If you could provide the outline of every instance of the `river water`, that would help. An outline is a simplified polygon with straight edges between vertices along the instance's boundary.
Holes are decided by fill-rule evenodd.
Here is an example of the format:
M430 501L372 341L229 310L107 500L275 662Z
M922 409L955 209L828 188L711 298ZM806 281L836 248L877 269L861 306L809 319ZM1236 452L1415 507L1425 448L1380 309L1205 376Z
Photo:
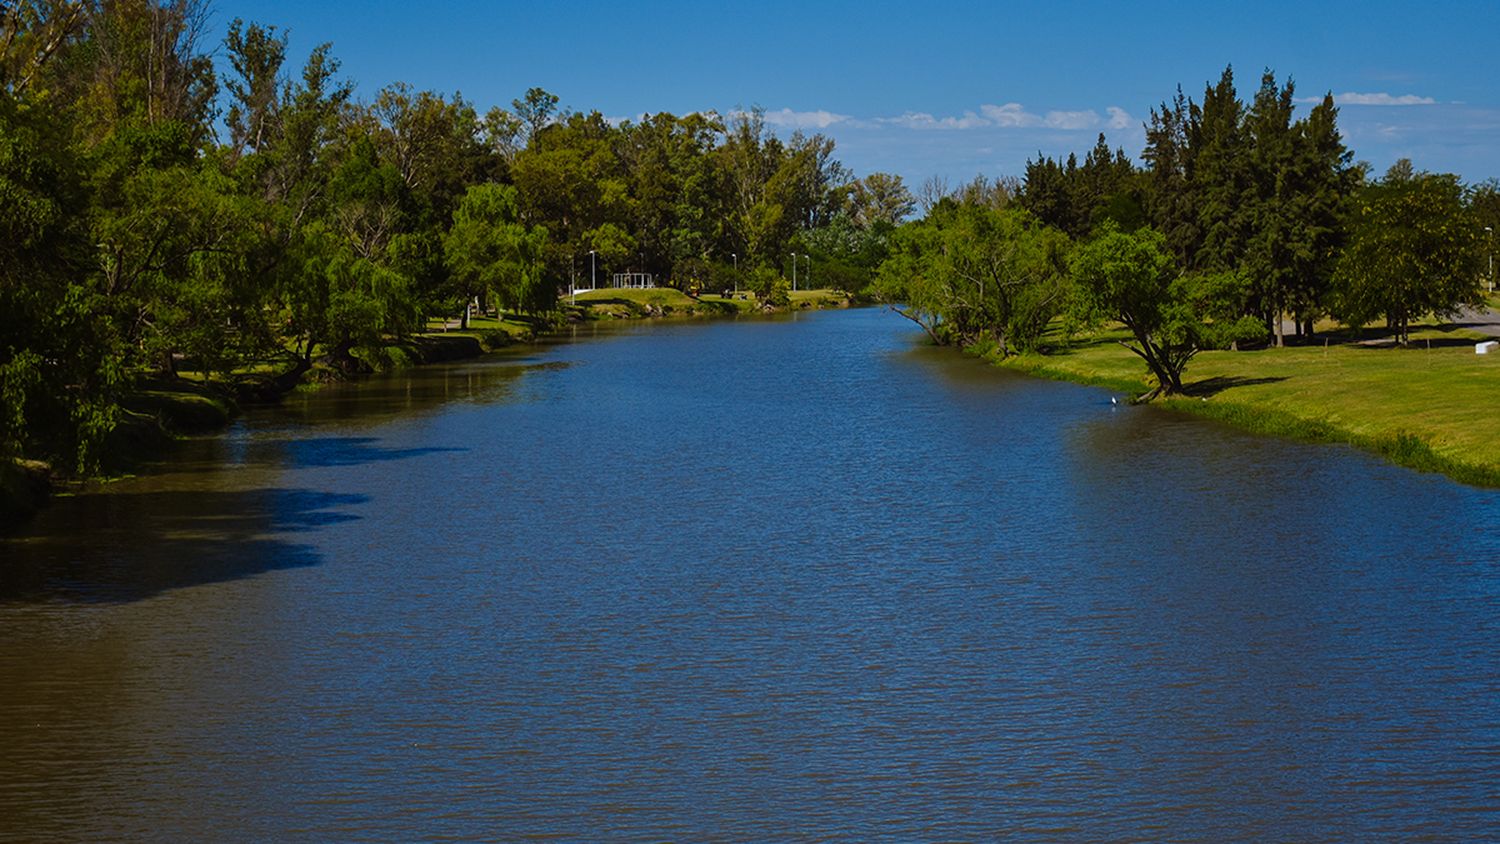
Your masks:
M225 436L191 443L143 476L53 504L28 535L0 543L0 836L4 840L1016 840L1476 840L1500 837L1500 494L1393 467L1348 449L1261 438L1150 408L1112 406L1105 391L1019 377L923 344L907 322L877 309L772 320L644 325L480 361L429 367L310 394L250 415Z

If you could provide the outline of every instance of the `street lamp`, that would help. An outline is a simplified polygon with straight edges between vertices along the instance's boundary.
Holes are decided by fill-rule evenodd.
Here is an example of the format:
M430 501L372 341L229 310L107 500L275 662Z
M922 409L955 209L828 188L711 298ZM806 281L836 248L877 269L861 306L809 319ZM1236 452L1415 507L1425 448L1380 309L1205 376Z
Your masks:
M737 298L738 292L738 276L737 253L732 253L732 257L734 264L734 292Z
M595 250L590 250L589 253L591 260L591 289L597 289L596 276L596 254Z
M807 289L811 290L814 289L811 274L811 258L810 254L804 254L803 256L807 261L807 267L806 276L808 280L807 285Z
M797 280L797 270L799 261L799 257L797 253L793 252L792 254L793 262L793 285L792 289L794 292L798 289Z
M1489 292L1493 295L1494 289L1493 247L1494 239L1494 229L1490 226L1485 226L1484 229L1490 236L1490 241L1488 257Z

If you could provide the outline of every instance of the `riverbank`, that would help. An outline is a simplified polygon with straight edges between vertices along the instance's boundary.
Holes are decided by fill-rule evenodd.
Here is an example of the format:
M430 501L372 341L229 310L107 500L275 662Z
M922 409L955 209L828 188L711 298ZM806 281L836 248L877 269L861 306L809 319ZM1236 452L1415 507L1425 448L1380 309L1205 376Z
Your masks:
M1187 394L1160 402L1166 407L1222 421L1252 432L1312 441L1348 444L1417 470L1442 473L1458 481L1481 486L1500 486L1500 414L1495 413L1495 388L1500 385L1500 354L1475 355L1474 344L1485 336L1464 328L1430 322L1413 328L1411 348L1397 348L1367 336L1332 335L1315 344L1243 352L1213 351L1200 353L1189 365L1185 377ZM1117 342L1126 336L1122 331L1067 345L1046 355L1020 355L996 363L1032 375L1099 386L1138 396L1149 388L1143 363Z
M510 315L475 317L466 329L449 328L442 320L431 322L428 332L389 340L377 347L356 348L353 354L360 371L350 372L319 362L293 379L269 371L244 373L206 383L190 371L175 379L153 378L122 399L118 424L105 440L100 467L107 477L122 475L155 456L180 437L216 434L240 414L242 404L274 403L292 389L311 389L377 372L473 358L508 347L538 342L580 323L615 320L720 318L765 313L753 294L689 296L672 288L596 290L561 301L557 319ZM0 532L27 522L59 488L79 481L42 461L0 461ZM790 303L779 311L850 307L855 301L847 294L827 290L793 291Z

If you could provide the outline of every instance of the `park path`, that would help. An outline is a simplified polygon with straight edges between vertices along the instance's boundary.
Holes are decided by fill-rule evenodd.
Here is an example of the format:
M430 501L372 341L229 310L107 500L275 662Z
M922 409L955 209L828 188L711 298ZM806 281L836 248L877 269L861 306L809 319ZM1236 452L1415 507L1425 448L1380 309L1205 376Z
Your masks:
M1500 337L1500 311L1489 308L1466 308L1452 321L1453 325L1475 331L1482 334L1493 337Z

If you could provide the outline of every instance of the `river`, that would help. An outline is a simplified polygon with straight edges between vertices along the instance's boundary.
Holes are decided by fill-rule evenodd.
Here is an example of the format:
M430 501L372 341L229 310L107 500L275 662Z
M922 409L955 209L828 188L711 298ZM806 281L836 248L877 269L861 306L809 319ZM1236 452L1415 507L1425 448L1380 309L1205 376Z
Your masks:
M1480 840L1500 832L1500 494L1397 468L1350 449L1262 438L1148 407L1114 406L1102 390L1020 377L923 344L913 326L888 312L869 308L762 320L643 324L481 360L421 368L303 395L246 416L226 436L189 442L139 477L54 503L26 535L0 542L0 816L2 840L1069 840Z

